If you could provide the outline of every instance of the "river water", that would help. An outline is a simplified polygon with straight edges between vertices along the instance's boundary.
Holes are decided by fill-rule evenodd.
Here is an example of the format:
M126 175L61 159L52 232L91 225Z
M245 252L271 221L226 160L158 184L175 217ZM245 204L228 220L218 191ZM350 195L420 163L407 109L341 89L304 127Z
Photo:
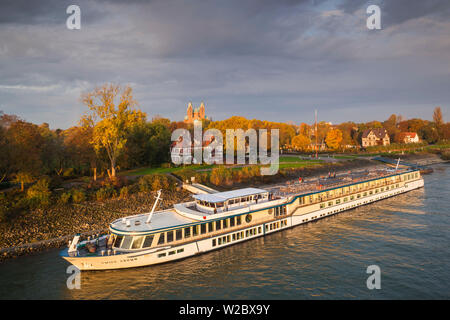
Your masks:
M20 257L0 264L0 299L450 299L450 267L450 164L434 165L434 173L425 176L425 188L326 218L319 221L280 232L272 235L173 263L141 268L109 271L81 272L81 289L69 290L66 285L68 264L58 256L59 249L28 256ZM378 265L381 271L381 289L368 290L366 283L368 276L367 267L371 265Z

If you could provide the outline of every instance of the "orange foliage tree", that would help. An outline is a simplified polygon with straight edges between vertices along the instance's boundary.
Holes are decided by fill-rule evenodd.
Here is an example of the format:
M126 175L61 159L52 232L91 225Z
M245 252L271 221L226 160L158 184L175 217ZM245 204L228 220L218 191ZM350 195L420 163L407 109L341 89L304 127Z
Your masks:
M334 150L337 150L341 145L343 138L342 131L338 129L332 129L328 131L328 132L325 140L328 147Z

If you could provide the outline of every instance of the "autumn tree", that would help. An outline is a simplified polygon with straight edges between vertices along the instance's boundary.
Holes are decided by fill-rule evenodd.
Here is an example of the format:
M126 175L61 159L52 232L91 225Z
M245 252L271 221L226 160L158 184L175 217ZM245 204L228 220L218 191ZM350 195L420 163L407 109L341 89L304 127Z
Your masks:
M434 144L435 143L439 140L439 136L438 131L435 126L435 124L430 122L426 125L421 128L420 127L419 134L420 138L430 144Z
M10 145L6 135L6 129L2 126L0 124L0 183L7 177L11 170L11 145Z
M65 152L66 157L65 161L67 165L75 169L82 174L88 174L90 169L92 168L94 172L94 181L96 178L96 173L99 162L96 156L95 149L91 143L92 139L92 134L93 128L90 127L86 128L78 126L75 126L63 131L62 135L64 140Z
M436 107L434 110L433 116L433 120L437 127L442 126L443 122L443 118L442 111L440 107Z
M145 121L146 115L139 110L133 109L138 103L133 99L131 87L127 86L123 88L117 85L107 84L100 88L96 88L93 92L87 93L82 95L82 102L89 108L89 112L82 117L81 124L86 128L93 128L91 142L97 153L105 150L110 162L110 169L107 174L111 177L116 177L116 172L117 160L123 151L127 140L126 137L130 128L139 123Z
M299 134L303 135L307 137L309 137L310 133L310 127L305 123L301 123L299 129Z
M442 133L444 141L445 140L450 140L450 123L448 122L444 124L442 128Z
M440 138L442 138L442 129L444 122L443 123L443 118L442 111L440 107L436 107L434 110L433 116L433 120L435 124L439 137Z
M337 126L337 130L338 128L342 133L343 138L342 143L342 145L353 145L357 144L357 136L356 138L357 132L357 127L355 123L351 122L344 122Z
M301 150L306 150L309 146L311 144L311 140L306 136L302 134L299 134L292 139L292 144L294 147L295 148Z
M21 171L36 176L42 173L43 164L42 161L42 148L44 141L39 131L39 127L34 124L20 120L11 124L8 129L6 134L10 148L10 152L12 171L17 172Z
M41 173L51 174L56 173L61 173L64 167L64 156L65 158L63 138L60 132L50 129L48 123L44 123L38 126L38 130L42 138L41 153L41 158L42 164Z
M334 150L337 150L340 146L342 142L343 138L342 131L338 129L332 129L328 131L328 132L325 140L328 147Z
M387 130L388 134L390 137L391 141L397 141L398 137L399 132L400 134L400 130L398 127L398 117L394 114L392 114L387 120L383 122L383 127Z

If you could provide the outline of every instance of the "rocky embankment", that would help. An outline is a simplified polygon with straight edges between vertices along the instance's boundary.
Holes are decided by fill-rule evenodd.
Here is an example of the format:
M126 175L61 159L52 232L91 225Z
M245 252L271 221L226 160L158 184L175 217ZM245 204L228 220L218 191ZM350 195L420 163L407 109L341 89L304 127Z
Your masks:
M35 210L14 218L6 222L0 223L0 261L13 257L43 250L47 248L55 248L67 245L68 241L77 233L88 235L106 231L110 222L116 219L127 216L151 211L155 199L153 194L149 193L132 195L124 199L112 199L102 202L92 201L79 204L57 205L44 209ZM191 194L184 191L163 192L162 199L157 210L171 208L173 204L189 200Z

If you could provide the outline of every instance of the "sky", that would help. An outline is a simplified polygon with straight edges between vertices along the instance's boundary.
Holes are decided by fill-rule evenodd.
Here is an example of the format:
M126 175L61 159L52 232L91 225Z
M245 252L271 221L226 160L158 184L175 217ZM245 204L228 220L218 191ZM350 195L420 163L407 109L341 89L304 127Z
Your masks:
M445 121L450 121L450 1L446 0L335 0L192 0L188 1L166 0L147 1L141 0L102 0L98 1L76 0L0 0L0 110L38 124L46 122L54 129L74 126L87 109L81 102L80 95L106 83L131 86L139 107L150 119L157 115L176 121L183 121L189 101L197 108L204 101L207 115L214 120L223 120L235 115L247 118L283 122L312 123L317 108L319 120L335 123L348 122L384 121L393 113L400 114L406 119L418 117L431 120L435 106L441 106ZM368 30L366 9L371 3L381 7L381 30ZM66 8L73 3L81 8L81 30L68 30Z

